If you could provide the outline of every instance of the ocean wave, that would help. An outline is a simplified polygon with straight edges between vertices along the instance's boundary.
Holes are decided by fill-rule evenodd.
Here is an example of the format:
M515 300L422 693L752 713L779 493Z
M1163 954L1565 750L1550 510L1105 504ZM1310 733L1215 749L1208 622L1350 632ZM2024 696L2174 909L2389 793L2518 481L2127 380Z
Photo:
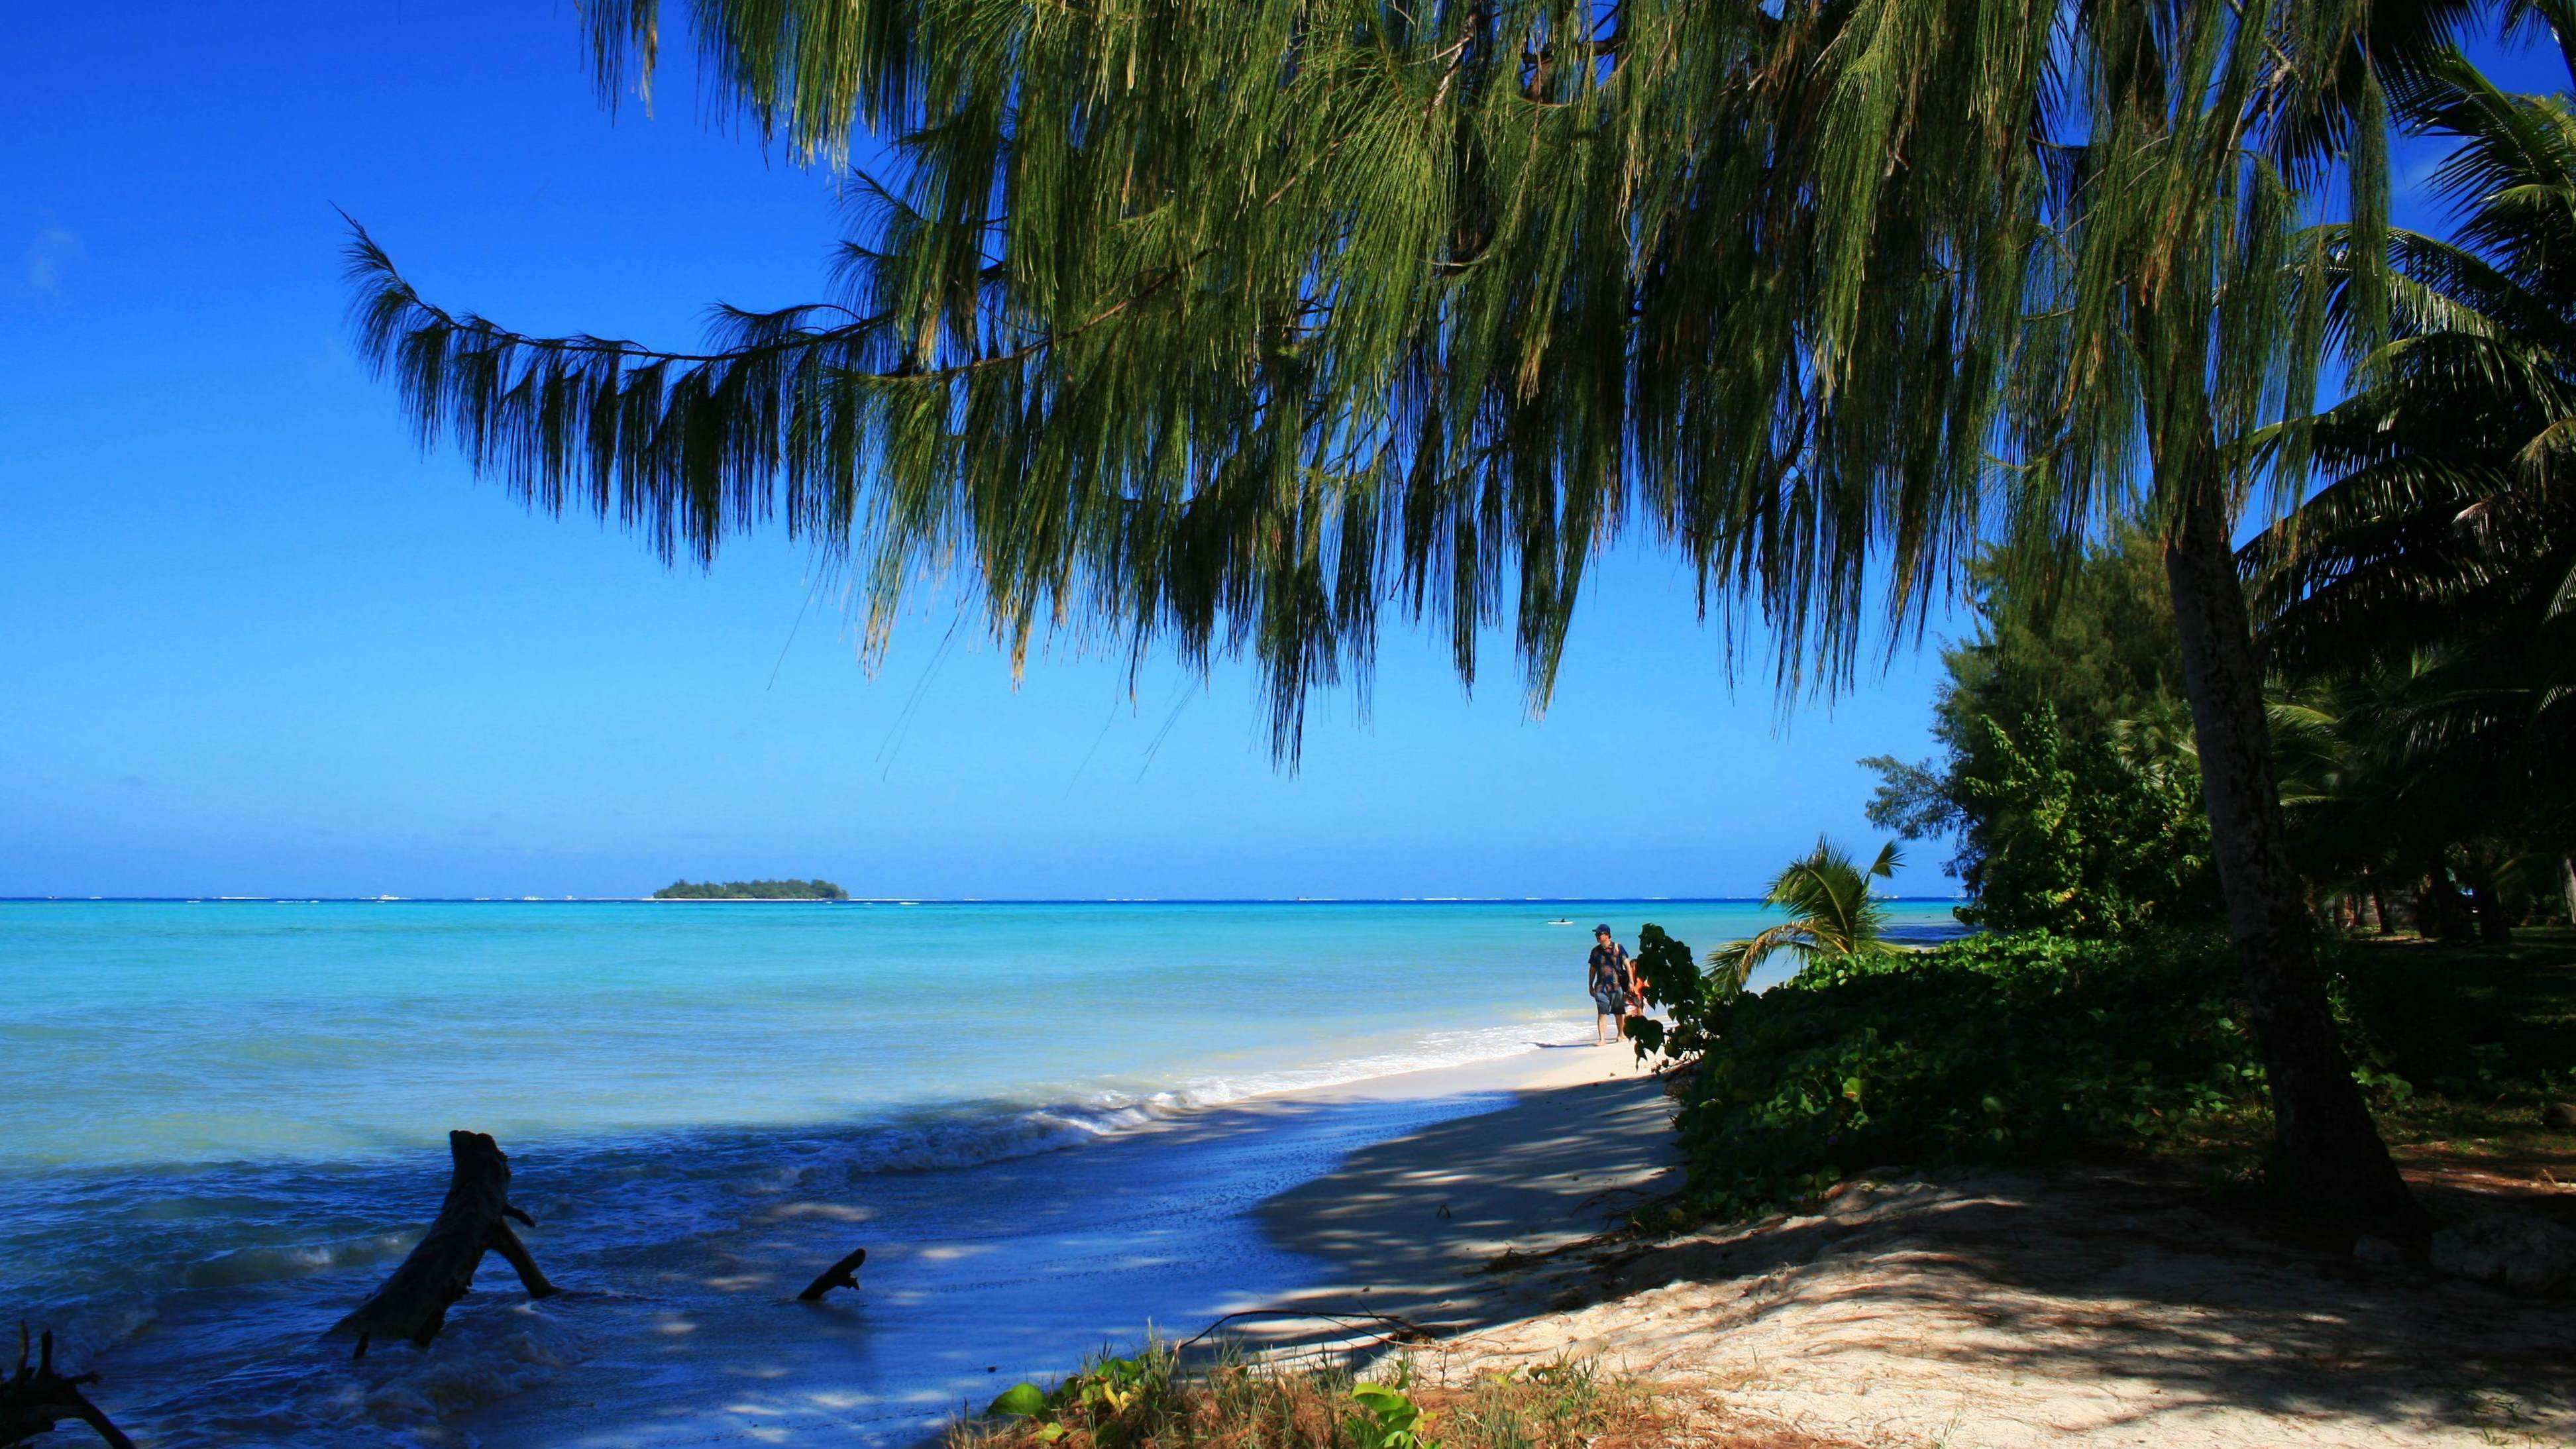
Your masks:
M1180 1094L1193 1105L1214 1106L1251 1098L1319 1090L1416 1072L1459 1067L1505 1058L1538 1048L1575 1045L1591 1038L1595 1023L1591 1013L1559 1012L1494 1027L1426 1032L1407 1048L1345 1058L1312 1067L1255 1073L1241 1078L1213 1077L1193 1083Z
M829 1203L864 1200L871 1178L950 1172L1075 1149L1149 1128L1186 1128L1194 1116L1257 1100L1345 1086L1404 1073L1468 1065L1590 1037L1591 1019L1558 1012L1491 1028L1430 1032L1399 1045L1304 1066L1206 1074L1162 1087L1070 1091L1043 1100L984 1099L893 1111L833 1124L786 1128L684 1129L621 1140L513 1147L513 1198L545 1224L538 1238L577 1239L594 1251L641 1250L737 1227L795 1198Z
M285 1244L258 1243L217 1250L187 1266L178 1277L190 1288L215 1288L272 1282L391 1262L406 1254L419 1239L419 1231L374 1233L345 1239Z
M1263 1099L1331 1089L1417 1072L1469 1066L1551 1046L1573 1045L1589 1039L1593 1028L1590 1014L1550 1013L1497 1027L1425 1032L1408 1044L1302 1067L1249 1070L1239 1075L1209 1074L1162 1089L1099 1091L1054 1102L955 1104L856 1125L809 1145L821 1160L784 1161L744 1182L760 1191L789 1191L810 1187L818 1171L849 1175L948 1170L1062 1150L1142 1128L1182 1122L1194 1114Z

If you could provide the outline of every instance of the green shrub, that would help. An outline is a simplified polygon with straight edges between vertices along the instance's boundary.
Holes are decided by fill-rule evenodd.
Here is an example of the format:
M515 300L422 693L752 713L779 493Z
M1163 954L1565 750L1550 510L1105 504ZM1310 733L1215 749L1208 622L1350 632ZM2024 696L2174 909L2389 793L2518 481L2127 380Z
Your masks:
M2324 952L2328 983L2359 1078L2400 1102L2417 1089L2456 1099L2527 1099L2576 1074L2576 937L2564 931L2525 930L2511 947L2339 942Z
M1789 982L1758 995L1739 995L1695 967L1688 947L1649 925L1640 940L1650 997L1672 1020L1630 1024L1642 1053L1662 1051L1685 1065L1678 1127L1690 1175L1683 1215L1737 1216L1801 1197L1875 1165L2037 1160L2090 1148L2149 1145L2189 1130L2195 1150L2224 1141L2259 1149L2264 1110L2260 1060L2244 1019L2233 950L2218 936L2168 933L2083 941L2037 933L1975 936L1924 952L1814 962ZM2380 1111L2535 1102L2576 1083L2576 932L2530 931L2511 948L2326 943L2320 961L2356 1079Z
M997 1396L985 1409L986 1418L1023 1424L1027 1437L1037 1443L1052 1444L1074 1431L1083 1431L1090 1443L1107 1446L1140 1442L1150 1434L1146 1426L1170 1417L1177 1402L1178 1357L1169 1346L1156 1341L1133 1357L1100 1356L1050 1390L1023 1381Z
M2171 1133L2198 1113L2242 1104L2260 1094L2261 1068L2230 992L2235 971L2223 944L2193 935L2088 942L2028 934L1976 936L1926 952L1818 963L1772 991L1732 998L1702 989L1675 1010L1674 1038L1704 1043L1677 1124L1690 1170L1691 1207L1729 1216L1808 1194L1871 1165L2025 1159L2088 1145L2144 1142Z
M1437 1449L1436 1443L1424 1437L1421 1431L1425 1411L1400 1389L1364 1382L1356 1384L1350 1398L1359 1409L1358 1449Z
M1648 1382L1572 1357L1507 1373L1479 1374L1463 1382L1423 1382L1410 1358L1380 1366L1386 1383L1358 1383L1346 1367L1247 1363L1230 1351L1187 1369L1167 1346L1151 1345L1130 1359L1100 1358L1052 1390L1025 1383L1003 1393L982 1416L952 1423L942 1449L1624 1449L1680 1443L1673 1417Z

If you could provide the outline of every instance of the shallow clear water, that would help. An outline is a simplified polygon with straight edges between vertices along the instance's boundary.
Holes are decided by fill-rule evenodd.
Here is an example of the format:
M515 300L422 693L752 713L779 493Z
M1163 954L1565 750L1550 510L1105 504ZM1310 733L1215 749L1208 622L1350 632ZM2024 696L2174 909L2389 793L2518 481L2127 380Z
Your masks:
M777 1232L789 1205L825 1244L835 1214L897 1244L966 1237L1052 1268L978 1275L937 1254L916 1254L910 1292L939 1282L943 1313L908 1318L915 1351L871 1381L895 1423L942 1394L937 1336L1032 1325L1012 1351L1041 1366L1097 1343L1106 1325L1198 1310L1220 1281L1157 1268L1139 1243L1177 1220L1219 1219L1358 1143L1474 1103L1339 1113L1253 1143L1184 1130L1098 1156L1123 1127L1254 1096L1508 1054L1590 1033L1581 960L1595 919L1632 941L1643 920L1705 948L1759 928L1759 909L1737 902L1493 904L920 905L395 903L0 903L0 1101L11 1105L0 1175L0 1315L56 1326L147 1443L395 1442L434 1439L463 1415L491 1435L516 1394L633 1350L671 1267ZM617 1309L512 1318L505 1293L477 1294L436 1357L353 1372L312 1340L406 1249L441 1191L448 1128L492 1131L510 1153L551 1274L617 1300ZM1073 1183L1112 1170L1154 1206L1069 1231L1057 1216ZM1901 903L1897 920L1919 936L1954 932L1945 904Z

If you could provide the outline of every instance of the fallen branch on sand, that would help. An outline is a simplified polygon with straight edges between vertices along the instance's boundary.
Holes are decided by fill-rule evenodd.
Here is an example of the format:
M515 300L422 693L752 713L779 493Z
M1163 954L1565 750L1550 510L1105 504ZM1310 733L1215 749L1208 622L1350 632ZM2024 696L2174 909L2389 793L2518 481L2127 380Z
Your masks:
M135 1449L134 1442L80 1392L82 1386L98 1381L98 1374L62 1375L53 1366L53 1333L49 1330L42 1335L40 1360L31 1367L27 1329L20 1324L21 1349L15 1373L0 1382L0 1446L16 1445L53 1430L64 1420L76 1420L89 1426L111 1449Z
M821 1301L834 1287L858 1288L856 1272L868 1256L865 1248L859 1248L835 1262L798 1294L798 1301L809 1302Z
M1311 1320L1330 1324L1353 1336L1370 1331L1378 1336L1366 1348L1391 1343L1427 1342L1437 1337L1430 1329L1395 1315L1362 1311L1332 1311L1310 1308L1268 1308L1234 1311L1218 1317L1198 1333L1174 1346L1174 1352L1185 1350L1206 1339L1229 1323L1254 1319Z
M490 1135L458 1130L449 1135L454 1171L446 1197L427 1234L378 1290L330 1332L356 1334L355 1359L363 1357L373 1337L404 1337L425 1348L440 1331L448 1308L465 1294L486 1251L498 1252L509 1262L532 1298L543 1299L556 1293L508 1222L512 1219L533 1228L535 1220L508 1203L509 1162Z

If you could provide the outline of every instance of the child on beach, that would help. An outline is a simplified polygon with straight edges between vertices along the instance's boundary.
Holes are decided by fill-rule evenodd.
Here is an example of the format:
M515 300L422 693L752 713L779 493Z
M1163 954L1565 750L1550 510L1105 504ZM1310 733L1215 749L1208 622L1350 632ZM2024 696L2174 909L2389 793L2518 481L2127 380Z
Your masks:
M1595 927L1595 943L1588 960L1588 988L1596 1006L1596 1045L1608 1045L1621 1037L1625 1018L1643 1005L1637 997L1632 964L1625 950L1615 942L1610 926L1604 923Z

